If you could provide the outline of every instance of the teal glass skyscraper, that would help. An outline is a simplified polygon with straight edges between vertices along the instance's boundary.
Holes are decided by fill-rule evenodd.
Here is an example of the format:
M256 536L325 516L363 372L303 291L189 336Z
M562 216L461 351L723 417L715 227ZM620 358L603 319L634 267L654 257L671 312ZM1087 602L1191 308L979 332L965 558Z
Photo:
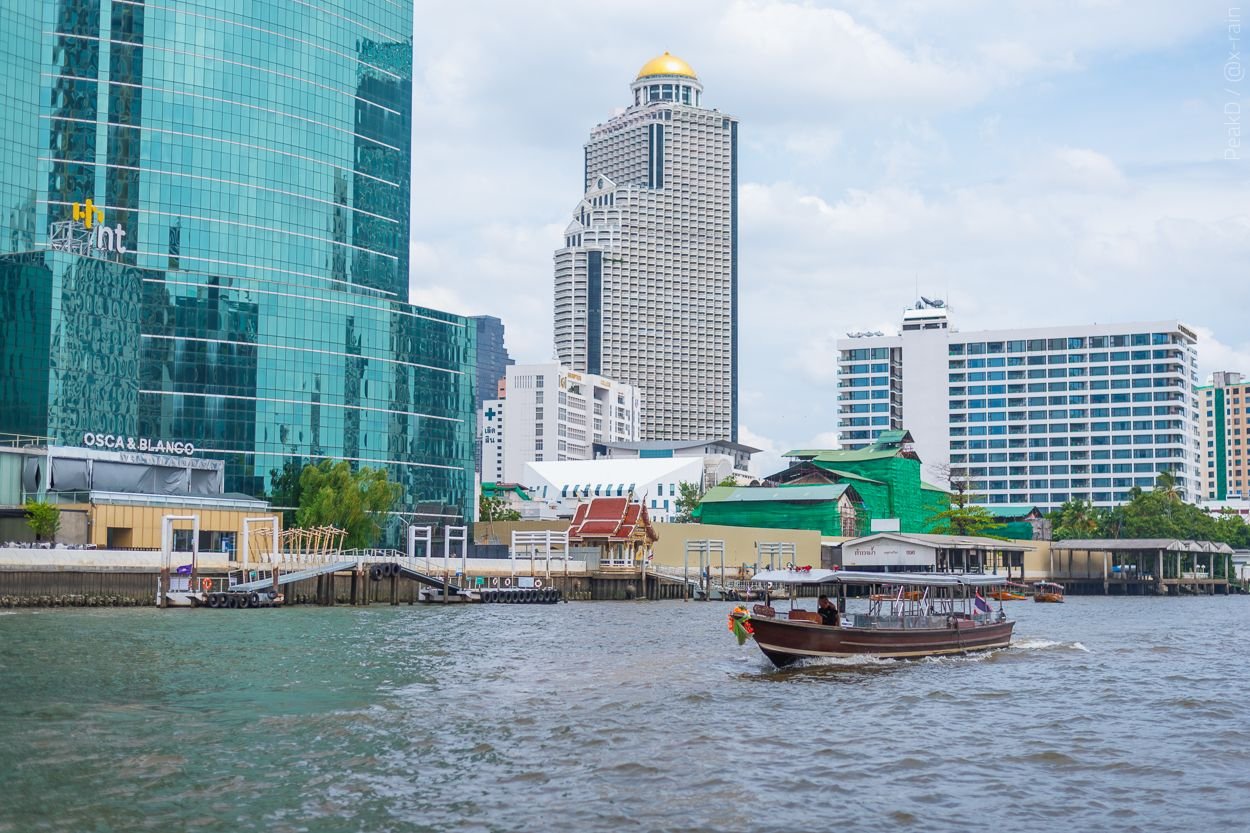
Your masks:
M0 40L0 109L5 119L0 148L0 432L43 436L64 445L191 443L197 454L225 459L227 490L264 495L282 468L328 457L387 469L404 486L403 512L426 502L450 504L468 515L473 493L475 324L464 318L407 304L413 4L391 0L32 0L8 4Z

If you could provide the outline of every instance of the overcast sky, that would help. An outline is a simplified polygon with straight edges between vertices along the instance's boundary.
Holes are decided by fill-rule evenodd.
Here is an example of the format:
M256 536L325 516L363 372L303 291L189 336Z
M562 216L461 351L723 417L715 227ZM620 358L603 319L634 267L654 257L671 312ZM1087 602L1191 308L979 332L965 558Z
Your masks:
M819 2L504 2L417 0L415 37L412 301L460 313L497 315L506 322L508 350L520 362L552 358L552 254L581 194L582 148L590 129L629 102L629 84L645 61L666 50L689 61L705 86L704 103L740 118L740 439L763 448L762 469L789 447L833 446L836 428L835 341L848 330L896 331L902 310L920 294L948 299L955 326L964 329L1180 318L1200 331L1202 370L1250 370L1250 149L1232 146L1228 123L1250 113L1250 82L1242 79L1240 32L1231 28L1228 0L927 0Z

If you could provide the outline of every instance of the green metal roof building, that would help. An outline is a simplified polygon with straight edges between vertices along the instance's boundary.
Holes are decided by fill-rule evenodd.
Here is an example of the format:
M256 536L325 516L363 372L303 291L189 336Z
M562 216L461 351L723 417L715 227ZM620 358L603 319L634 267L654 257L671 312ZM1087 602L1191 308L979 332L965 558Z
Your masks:
M922 533L932 531L931 517L950 508L950 495L940 487L924 482L921 477L921 461L912 447L912 436L905 430L884 431L872 445L854 450L803 449L788 452L783 456L795 460L789 468L768 478L769 482L785 485L852 484L863 505L861 524L869 528L873 520L898 519L901 533Z
M847 483L836 484L796 485L773 487L753 487L719 486L712 489L705 495L693 514L701 523L781 529L817 529L824 535L837 537L858 535L868 525L864 521L863 502L854 486Z

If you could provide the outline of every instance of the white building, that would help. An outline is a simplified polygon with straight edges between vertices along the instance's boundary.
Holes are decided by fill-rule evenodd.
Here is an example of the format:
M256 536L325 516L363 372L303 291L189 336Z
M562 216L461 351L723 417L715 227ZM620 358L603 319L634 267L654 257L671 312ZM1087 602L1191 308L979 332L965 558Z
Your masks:
M844 448L866 447L884 430L905 428L912 433L919 457L932 468L950 465L951 476L964 478L985 503L1031 503L1046 511L1073 497L1108 506L1124 501L1132 487L1151 488L1159 472L1172 470L1185 497L1194 501L1198 488L1197 334L1179 321L1103 324L960 333L949 326L948 312L940 302L922 302L906 312L898 335L856 334L838 341L839 437Z
M751 456L760 449L727 440L697 440L675 441L646 440L635 442L595 443L595 458L612 460L625 459L656 459L682 457L697 457L703 459L705 471L702 487L705 491L717 485L727 477L732 477L741 485L746 485L752 477L750 466Z
M637 388L596 375L571 371L556 362L508 366L505 377L504 398L485 400L478 416L483 463L482 480L489 483L521 483L526 462L538 461L588 460L593 458L593 443L633 441L638 439L641 396Z
M677 514L677 499L681 483L700 483L704 476L704 460L700 457L673 457L665 458L628 459L527 463L521 481L535 501L547 504L559 502L558 516L571 517L579 503L595 497L636 497L647 505L652 521L671 521Z
M642 430L645 439L674 440L737 436L737 120L702 105L702 85L688 64L666 53L644 65L632 85L633 105L594 130L585 146L584 191L554 258L554 337L560 362L578 371L603 374L646 390Z

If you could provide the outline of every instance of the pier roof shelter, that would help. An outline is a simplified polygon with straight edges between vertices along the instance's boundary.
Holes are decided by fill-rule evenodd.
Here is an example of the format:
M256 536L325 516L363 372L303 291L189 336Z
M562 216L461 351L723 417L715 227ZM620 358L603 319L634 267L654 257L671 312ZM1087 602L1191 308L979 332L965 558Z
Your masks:
M883 532L845 541L833 550L833 566L845 569L899 571L971 572L977 573L1003 570L1010 579L1016 568L1023 579L1023 554L1034 547L1023 542L982 537L917 533L913 534Z
M1233 549L1225 543L1162 538L1158 539L1071 539L1054 542L1051 546L1050 578L1097 579L1099 566L1105 592L1118 585L1125 593L1144 584L1152 584L1158 593L1169 592L1169 588L1183 587L1212 592L1218 585L1227 590L1228 581L1233 577ZM1077 570L1078 560L1083 570Z
M638 501L620 497L602 497L579 504L568 531L570 545L599 548L599 569L636 569L641 565L651 547L658 539L645 505Z

